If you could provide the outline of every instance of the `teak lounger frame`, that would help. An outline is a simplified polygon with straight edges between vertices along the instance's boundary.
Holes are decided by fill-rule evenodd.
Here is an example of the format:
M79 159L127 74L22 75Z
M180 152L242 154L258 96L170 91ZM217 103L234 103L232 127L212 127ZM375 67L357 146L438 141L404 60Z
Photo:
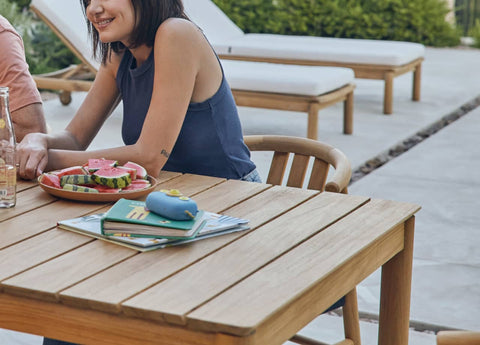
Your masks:
M316 96L311 96L241 90L232 88L232 92L238 106L304 112L308 113L307 130L307 138L318 140L318 114L320 110L339 102L344 102L343 119L343 134L353 134L353 92L356 86L352 83L330 92ZM33 76L38 89L61 90L60 100L65 106L71 102L71 92L78 91L88 91L92 84L92 80L97 72L95 67L89 63L61 31L32 4L30 8L41 20L45 22L69 49L81 60L81 64L71 66L65 69L55 72Z
M336 63L332 62L313 60L298 60L274 58L253 57L245 56L238 56L227 54L219 56L222 59L228 60L246 61L265 62L285 64L313 66L318 66L341 67L353 69L356 78L363 79L384 80L384 97L383 110L384 114L393 114L393 82L394 78L401 75L409 72L413 72L412 101L419 101L421 97L421 73L423 58L419 58L401 66L397 66L370 64Z

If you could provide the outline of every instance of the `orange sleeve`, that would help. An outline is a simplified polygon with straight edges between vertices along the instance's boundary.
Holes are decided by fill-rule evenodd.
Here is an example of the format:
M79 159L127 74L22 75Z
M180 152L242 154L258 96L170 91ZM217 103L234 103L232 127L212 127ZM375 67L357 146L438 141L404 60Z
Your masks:
M37 103L41 103L41 99L40 94L32 77L29 72L29 67L25 59L24 47L21 37L15 32L13 28L9 28L2 25L4 21L0 21L0 45L1 49L0 68L0 86L5 86L9 87L9 91L10 111L12 112L30 104Z

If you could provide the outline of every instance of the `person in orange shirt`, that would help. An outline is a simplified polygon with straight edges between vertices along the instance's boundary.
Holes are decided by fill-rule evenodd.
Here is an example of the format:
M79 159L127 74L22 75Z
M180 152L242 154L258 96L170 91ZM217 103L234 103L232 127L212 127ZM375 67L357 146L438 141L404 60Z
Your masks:
M20 142L26 134L34 132L46 133L46 126L40 94L32 77L29 72L28 66L26 61L23 43L22 39L7 19L0 15L0 56L0 86L4 86L9 87L9 106L17 142Z

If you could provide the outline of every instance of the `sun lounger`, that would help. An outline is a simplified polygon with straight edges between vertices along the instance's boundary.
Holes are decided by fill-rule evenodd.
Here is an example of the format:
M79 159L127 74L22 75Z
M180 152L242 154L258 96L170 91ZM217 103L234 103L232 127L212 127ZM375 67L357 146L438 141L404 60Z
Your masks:
M338 102L344 102L344 119L343 132L350 135L353 130L353 111L354 71L348 68L287 65L258 62L232 61L226 61L222 62L226 78L232 89L237 105L242 106L305 112L308 114L307 131L307 138L317 139L319 110ZM47 75L36 75L34 78L39 88L63 90L61 97L62 103L67 104L71 101L69 91L88 91L92 81L85 81L83 77L94 75L99 67L99 62L92 58L91 44L88 40L87 30L80 5L78 1L53 0L32 0L31 8L62 40L82 61L81 65Z
M201 27L222 59L228 59L271 62L287 64L348 67L353 69L357 78L385 80L384 99L384 114L391 114L393 110L393 79L402 74L413 71L413 90L412 99L416 101L420 100L421 66L424 56L425 49L423 45L415 43L405 42L358 39L330 38L320 37L245 33L228 18L211 0L183 0L188 16Z

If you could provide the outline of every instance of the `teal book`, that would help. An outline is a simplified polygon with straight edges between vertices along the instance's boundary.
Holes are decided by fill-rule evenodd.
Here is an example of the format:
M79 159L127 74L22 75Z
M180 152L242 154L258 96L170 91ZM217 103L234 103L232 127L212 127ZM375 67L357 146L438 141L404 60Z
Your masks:
M147 237L177 239L190 239L195 237L205 224L205 217L203 211L198 211L194 219L188 220L173 220L161 216L148 210L145 205L145 202L141 201L124 199L122 198L115 203L106 213L101 222L103 235L111 235L129 237Z

